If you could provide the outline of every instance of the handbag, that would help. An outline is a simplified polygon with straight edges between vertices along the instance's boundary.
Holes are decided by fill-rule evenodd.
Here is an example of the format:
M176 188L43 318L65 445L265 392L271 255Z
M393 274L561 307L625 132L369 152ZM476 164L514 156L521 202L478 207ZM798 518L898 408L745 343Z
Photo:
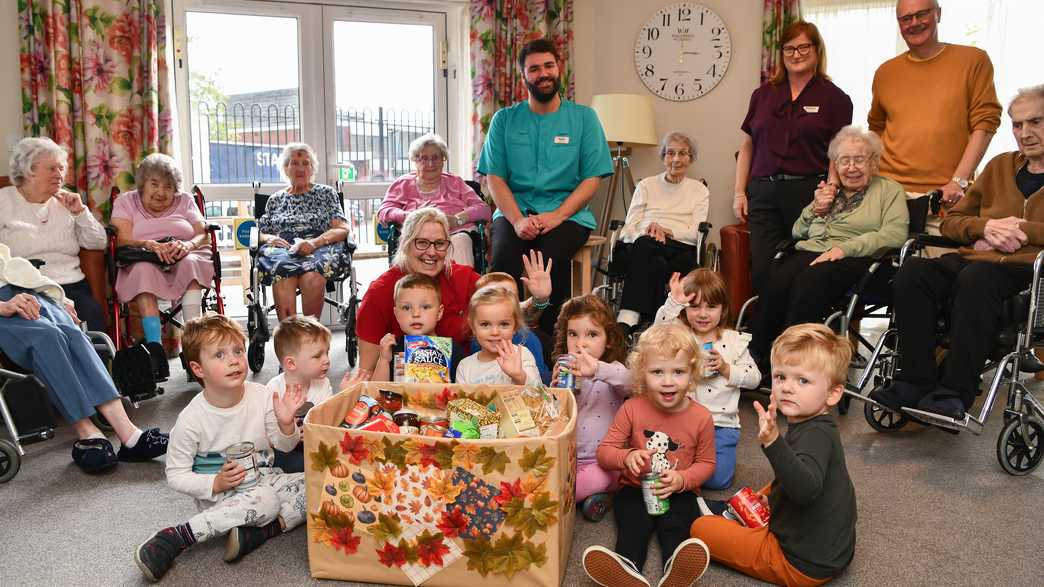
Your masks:
M168 263L161 260L158 254L142 246L124 246L116 248L116 257L117 265L122 267L142 262L152 263L164 267L169 267L175 263ZM169 236L158 240L159 243L166 243L175 240L173 236Z

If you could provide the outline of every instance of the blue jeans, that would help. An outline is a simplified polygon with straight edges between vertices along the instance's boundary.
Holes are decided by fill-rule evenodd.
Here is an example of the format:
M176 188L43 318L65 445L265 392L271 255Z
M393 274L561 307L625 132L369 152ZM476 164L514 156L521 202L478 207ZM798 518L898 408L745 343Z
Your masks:
M736 448L741 435L740 429L715 426L716 466L714 473L702 486L703 489L725 489L731 485L734 477L736 461Z
M95 407L120 397L111 378L89 339L74 323L66 311L47 296L10 285L0 286L0 301L8 301L19 293L31 293L40 303L40 317L35 320L26 320L16 314L10 317L0 317L0 348L11 360L43 381L53 402L66 420L72 423L88 417L95 413Z

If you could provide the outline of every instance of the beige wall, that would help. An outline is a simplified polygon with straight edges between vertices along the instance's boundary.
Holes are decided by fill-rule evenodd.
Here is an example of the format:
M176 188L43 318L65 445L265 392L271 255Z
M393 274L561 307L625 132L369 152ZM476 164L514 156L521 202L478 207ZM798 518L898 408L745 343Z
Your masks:
M17 6L17 0L0 0L0 81L0 154L0 175L9 175L9 149L22 135L19 81Z
M670 102L652 94L658 132L661 136L670 130L682 130L698 142L698 159L688 175L707 178L712 196L710 219L714 226L714 241L720 227L736 222L731 207L735 174L734 155L741 137L740 125L746 113L750 94L757 85L760 66L760 33L762 4L761 0L702 0L703 4L715 11L726 23L732 42L732 59L727 73L717 87L701 98L688 102ZM577 102L589 104L593 95L605 93L647 94L647 90L638 77L633 60L633 48L639 28L658 9L669 4L671 0L575 0L574 27ZM630 159L635 181L663 170L656 147L637 148ZM625 210L615 209L612 218L623 218Z

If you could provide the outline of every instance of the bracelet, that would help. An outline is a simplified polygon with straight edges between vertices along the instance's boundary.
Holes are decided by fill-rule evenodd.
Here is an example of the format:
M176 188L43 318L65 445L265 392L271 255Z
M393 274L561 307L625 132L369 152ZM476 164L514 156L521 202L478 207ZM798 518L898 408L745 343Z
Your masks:
M540 310L546 309L550 304L550 300L548 299L543 300L543 302L538 302L536 298L534 298L533 303L533 308Z

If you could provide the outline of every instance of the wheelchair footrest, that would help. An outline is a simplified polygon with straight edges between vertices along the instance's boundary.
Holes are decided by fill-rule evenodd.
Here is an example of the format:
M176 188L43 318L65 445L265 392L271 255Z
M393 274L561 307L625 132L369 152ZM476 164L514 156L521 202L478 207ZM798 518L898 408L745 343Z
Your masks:
M169 377L169 366L162 345L158 343L142 343L129 348L118 350L112 364L112 373L115 384L120 393L135 401L153 397L163 391L158 391L157 383L164 381Z
M962 419L957 419L939 414L908 407L903 407L902 412L915 419L926 424L938 427L948 431L959 432L965 430L977 435L981 434L982 430L982 425L972 419L965 413Z

